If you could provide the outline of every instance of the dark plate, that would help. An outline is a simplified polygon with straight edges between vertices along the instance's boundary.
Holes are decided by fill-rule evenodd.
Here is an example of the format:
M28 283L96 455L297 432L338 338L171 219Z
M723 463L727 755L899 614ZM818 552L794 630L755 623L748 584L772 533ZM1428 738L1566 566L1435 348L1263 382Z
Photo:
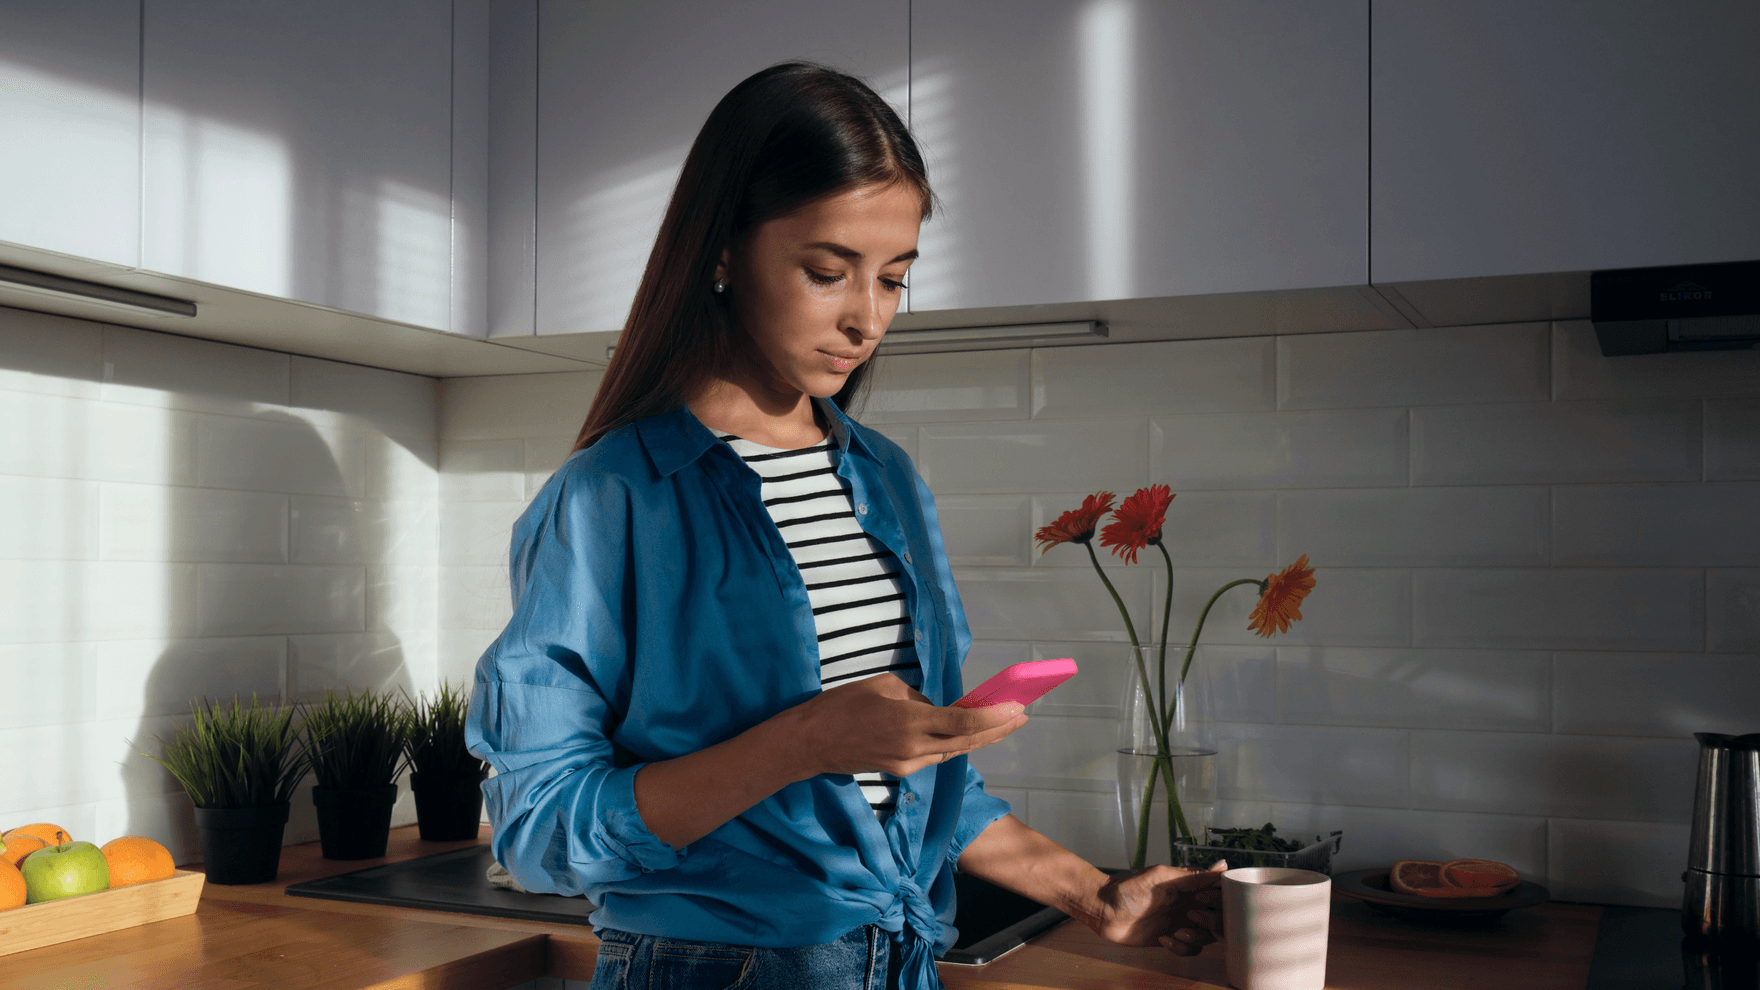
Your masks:
M1494 896L1478 898L1433 898L1403 893L1392 889L1388 884L1389 867L1358 870L1336 875L1331 879L1336 892L1366 902L1373 908L1392 914L1436 920L1485 920L1498 917L1510 910L1538 905L1550 899L1549 890L1539 885L1525 880L1510 890Z

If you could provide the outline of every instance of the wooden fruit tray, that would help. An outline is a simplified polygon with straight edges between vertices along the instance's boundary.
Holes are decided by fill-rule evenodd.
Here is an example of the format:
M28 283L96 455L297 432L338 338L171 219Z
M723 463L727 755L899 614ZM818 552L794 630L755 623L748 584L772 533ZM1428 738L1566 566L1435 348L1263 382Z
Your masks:
M180 869L168 878L0 911L0 956L153 922L190 915L196 911L206 874Z

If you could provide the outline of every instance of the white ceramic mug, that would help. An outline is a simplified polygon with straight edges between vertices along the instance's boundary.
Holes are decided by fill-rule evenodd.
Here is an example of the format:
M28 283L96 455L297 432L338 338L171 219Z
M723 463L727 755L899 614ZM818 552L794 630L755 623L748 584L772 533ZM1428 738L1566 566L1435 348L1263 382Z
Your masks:
M1226 971L1230 985L1238 990L1324 990L1331 896L1331 878L1318 872L1283 868L1244 868L1227 870L1221 880Z

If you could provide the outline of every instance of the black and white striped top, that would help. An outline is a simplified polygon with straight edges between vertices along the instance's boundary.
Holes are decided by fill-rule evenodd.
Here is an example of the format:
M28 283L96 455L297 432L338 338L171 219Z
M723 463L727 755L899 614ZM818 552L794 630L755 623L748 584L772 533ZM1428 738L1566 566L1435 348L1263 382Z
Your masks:
M854 506L845 481L835 473L834 449L829 439L797 451L767 447L729 435L720 436L761 478L761 497L799 568L812 606L819 647L821 686L828 688L890 671L915 689L921 687L921 668L916 655L899 562L890 551L863 531L857 518L868 506ZM876 815L884 821L894 809L899 785L892 775L875 772L854 775Z

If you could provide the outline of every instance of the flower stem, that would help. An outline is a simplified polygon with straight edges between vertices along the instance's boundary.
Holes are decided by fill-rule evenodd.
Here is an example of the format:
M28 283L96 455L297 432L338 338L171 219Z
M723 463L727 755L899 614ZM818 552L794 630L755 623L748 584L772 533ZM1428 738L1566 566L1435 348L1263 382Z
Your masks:
M1250 584L1259 585L1262 594L1267 582L1257 579L1239 579L1225 584L1212 595L1206 604L1195 627L1180 673L1181 684L1189 672L1203 626L1212 607L1223 593L1239 585ZM1167 717L1171 717L1170 711Z
M1149 721L1156 743L1155 765L1145 789L1142 816L1139 823L1139 844L1133 859L1135 868L1141 868L1146 857L1148 809L1151 802L1156 774L1162 771L1169 752L1164 721L1160 716L1158 701L1154 694L1139 639L1128 611L1114 585L1105 574L1091 543L1086 543L1094 568L1117 606L1126 626L1145 696L1145 703L1149 711ZM1170 822L1175 815L1183 825L1183 814L1179 813L1177 797L1173 792L1173 778L1171 767L1166 766Z
M1129 613L1114 585L1106 575L1102 566L1098 560L1097 555L1090 541L1083 544L1089 554L1093 567L1113 599L1125 624L1131 642L1134 648L1139 645L1139 640Z

